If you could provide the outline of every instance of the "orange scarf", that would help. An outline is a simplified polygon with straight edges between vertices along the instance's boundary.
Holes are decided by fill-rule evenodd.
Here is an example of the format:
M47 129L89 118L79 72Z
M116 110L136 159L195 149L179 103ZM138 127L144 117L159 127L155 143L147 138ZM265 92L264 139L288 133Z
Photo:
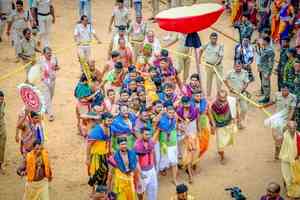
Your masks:
M35 156L34 151L31 151L31 152L27 154L26 161L27 181L32 182L34 180L36 167L36 154ZM48 154L48 153L44 148L41 152L42 158L45 168L45 176L48 178L50 178L52 174L49 163Z

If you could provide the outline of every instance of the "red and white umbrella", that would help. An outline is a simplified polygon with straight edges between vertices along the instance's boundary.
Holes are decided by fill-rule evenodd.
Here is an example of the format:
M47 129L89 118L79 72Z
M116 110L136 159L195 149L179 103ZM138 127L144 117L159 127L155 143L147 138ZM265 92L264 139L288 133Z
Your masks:
M216 22L223 12L224 8L222 5L214 3L204 3L190 6L186 6L173 8L163 11L157 14L155 18L161 28L165 30L170 31L188 34L189 33L197 32L205 29L211 26Z
M20 96L26 108L27 109L31 111L42 113L45 112L46 108L45 107L45 103L44 98L39 90L35 87L29 84L28 84L23 83L18 86Z
M186 6L173 8L163 11L156 15L155 19L159 25L159 27L165 30L170 31L187 34L186 46L195 48L195 55L197 71L200 77L199 54L197 50L200 46L200 39L197 33L198 32L205 29L210 27L216 22L223 12L224 8L222 5L214 3L204 3L190 6Z

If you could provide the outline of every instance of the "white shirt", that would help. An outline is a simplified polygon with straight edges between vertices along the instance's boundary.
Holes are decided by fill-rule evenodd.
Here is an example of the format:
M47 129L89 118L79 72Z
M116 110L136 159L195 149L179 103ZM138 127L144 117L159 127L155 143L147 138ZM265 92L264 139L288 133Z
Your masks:
M32 5L33 8L37 8L38 9L38 13L40 13L45 14L50 13L50 7L52 4L52 0L33 0Z
M95 31L89 23L86 27L84 25L80 23L81 24L77 24L75 28L74 35L79 43L81 44L88 43L92 41L92 35L95 34Z
M119 26L124 25L122 26L127 26L129 21L129 17L130 15L128 9L124 7L125 8L120 9L117 7L116 6L113 10L112 16L114 17L114 24L115 26Z
M12 0L0 0L0 13L2 13L9 14L12 10Z

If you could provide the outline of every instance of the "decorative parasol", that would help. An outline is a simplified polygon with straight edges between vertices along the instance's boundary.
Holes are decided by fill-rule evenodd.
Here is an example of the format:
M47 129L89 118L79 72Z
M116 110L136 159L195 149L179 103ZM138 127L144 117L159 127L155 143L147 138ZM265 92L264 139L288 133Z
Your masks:
M26 108L27 109L31 111L42 113L44 113L46 109L45 104L45 102L43 96L42 96L40 91L35 87L29 84L21 83L18 87L21 98Z
M158 14L155 18L161 28L168 31L178 32L180 33L187 34L185 45L188 47L193 47L195 50L195 55L197 71L200 76L199 56L199 52L197 50L201 45L200 39L197 32L205 29L213 25L218 19L224 10L224 6L214 3L204 3L206 4L201 4L190 6L178 7L163 11Z

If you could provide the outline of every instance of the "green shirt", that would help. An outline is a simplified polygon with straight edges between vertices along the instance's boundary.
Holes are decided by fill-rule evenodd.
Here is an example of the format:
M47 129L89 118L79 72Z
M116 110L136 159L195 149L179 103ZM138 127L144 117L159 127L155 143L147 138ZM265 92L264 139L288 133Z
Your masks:
M290 59L292 60L288 60L284 67L284 81L289 81L287 80L291 77L288 77L292 74L290 73L294 74L293 69L295 63L295 59Z
M177 132L175 129L168 134L165 132L161 132L159 138L160 143L168 146L176 146L177 144Z
M260 65L258 66L263 74L271 75L274 63L275 55L274 51L270 46L266 48L262 48L260 54L261 52L260 59Z
M104 80L110 83L113 83L114 82L116 78L116 74L114 70L113 70L109 72L106 76Z
M285 72L284 77L283 75L284 81L284 85L285 83L288 87L291 93L292 91L294 94L294 87L295 75L296 77L294 67L289 68L291 67L288 68L284 68L286 69Z
M296 95L297 99L297 103L300 103L300 73L295 73L294 86L293 94Z
M245 23L239 23L235 25L235 29L236 27L239 31L240 39L241 42L243 38L250 38L251 41L252 34L254 30L252 24L250 22L246 21Z
M281 48L280 50L280 54L279 63L277 67L278 73L283 74L284 72L284 68L287 62L288 62L288 58L287 53L288 48Z

